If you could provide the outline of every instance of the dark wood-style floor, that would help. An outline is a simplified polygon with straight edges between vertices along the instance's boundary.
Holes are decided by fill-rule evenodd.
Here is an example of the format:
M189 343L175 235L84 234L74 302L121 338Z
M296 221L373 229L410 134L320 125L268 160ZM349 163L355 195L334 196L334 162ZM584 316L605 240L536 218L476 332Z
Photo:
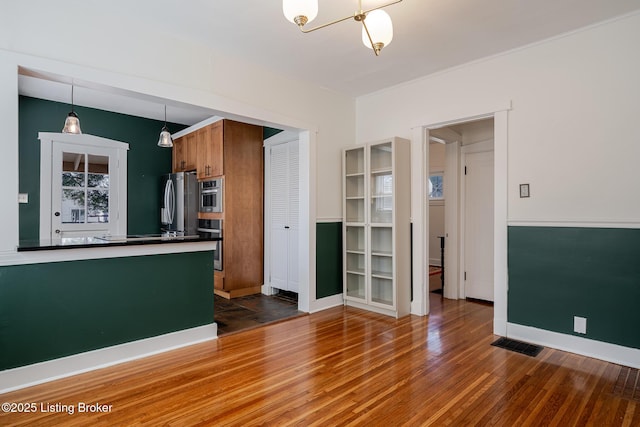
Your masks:
M298 316L305 313L298 311L297 294L290 292L281 291L271 296L260 294L251 295L235 298L229 300L215 294L214 310L215 320L217 326L217 331L219 336L252 328L262 326L266 324Z
M492 306L462 301L443 300L440 295L430 294L432 313L429 317L408 316L398 320L356 309L340 307L221 337L214 341L2 395L0 401L77 405L81 402L111 405L111 411L103 414L69 413L0 413L0 425L100 425L104 426L125 425L232 425L243 426L266 425L335 426L352 425L385 426L451 425L548 426L640 426L640 400L616 395L615 383L626 370L618 365L546 348L535 359L492 346Z

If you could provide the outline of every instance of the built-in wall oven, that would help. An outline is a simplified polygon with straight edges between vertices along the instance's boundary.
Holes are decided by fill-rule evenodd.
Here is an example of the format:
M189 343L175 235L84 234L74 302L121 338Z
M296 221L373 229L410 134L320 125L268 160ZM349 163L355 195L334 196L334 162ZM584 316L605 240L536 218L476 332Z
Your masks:
M198 233L203 236L208 237L216 237L223 238L223 220L219 219L198 219ZM217 248L214 252L214 269L221 271L223 268L222 264L223 248L223 242L222 240L218 242Z
M223 178L215 178L213 179L205 180L199 182L199 212L223 212Z

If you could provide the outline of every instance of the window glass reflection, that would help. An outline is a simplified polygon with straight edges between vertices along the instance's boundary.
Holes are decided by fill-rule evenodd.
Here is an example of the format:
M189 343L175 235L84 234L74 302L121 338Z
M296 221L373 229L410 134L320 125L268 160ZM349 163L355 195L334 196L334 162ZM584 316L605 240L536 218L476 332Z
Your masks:
M109 156L89 155L85 153L78 153L64 152L62 158L62 198L61 211L62 223L107 223L109 219Z

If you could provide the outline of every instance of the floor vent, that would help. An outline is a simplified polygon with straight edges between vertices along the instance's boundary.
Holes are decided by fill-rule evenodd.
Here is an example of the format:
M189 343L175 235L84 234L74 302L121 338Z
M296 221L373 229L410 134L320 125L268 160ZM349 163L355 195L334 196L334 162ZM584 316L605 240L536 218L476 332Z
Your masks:
M544 347L523 342L507 338L501 337L490 345L505 349L523 354L528 356L535 357L541 352Z
M627 367L622 367L618 376L618 378L612 389L612 394L619 397L640 402L640 370Z

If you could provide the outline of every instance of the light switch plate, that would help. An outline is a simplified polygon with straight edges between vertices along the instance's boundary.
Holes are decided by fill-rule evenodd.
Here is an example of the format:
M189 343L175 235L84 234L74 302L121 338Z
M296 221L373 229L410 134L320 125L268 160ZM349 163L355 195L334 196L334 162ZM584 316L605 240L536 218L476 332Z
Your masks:
M19 193L18 198L18 203L25 204L29 203L28 202L28 193Z
M529 188L529 184L520 184L520 198L526 198L530 197Z
M583 317L575 316L574 317L574 332L582 334L586 334L587 323L587 319Z

